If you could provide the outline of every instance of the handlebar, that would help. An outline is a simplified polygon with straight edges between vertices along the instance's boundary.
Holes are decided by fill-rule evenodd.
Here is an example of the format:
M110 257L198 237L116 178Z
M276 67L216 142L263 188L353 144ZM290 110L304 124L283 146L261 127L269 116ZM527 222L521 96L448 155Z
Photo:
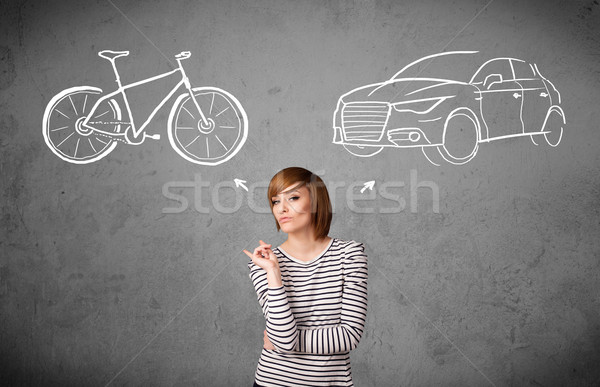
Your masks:
M175 56L176 59L179 60L187 59L187 58L191 57L191 52L189 51L184 51L176 55Z

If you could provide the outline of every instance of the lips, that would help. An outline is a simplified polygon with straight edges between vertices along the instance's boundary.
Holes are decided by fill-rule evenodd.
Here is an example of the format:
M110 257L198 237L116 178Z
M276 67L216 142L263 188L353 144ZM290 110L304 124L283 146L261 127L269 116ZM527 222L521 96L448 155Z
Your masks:
M283 219L282 217L279 221L279 223L283 223L289 221L293 220L291 219L293 218L285 217Z

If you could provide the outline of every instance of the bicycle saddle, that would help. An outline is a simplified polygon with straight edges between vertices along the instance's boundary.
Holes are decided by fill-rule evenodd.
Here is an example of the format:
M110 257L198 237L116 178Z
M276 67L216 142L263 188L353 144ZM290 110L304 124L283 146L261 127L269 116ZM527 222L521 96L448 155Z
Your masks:
M119 57L129 55L129 51L117 51L105 50L98 53L99 56L106 59L111 60L111 61Z

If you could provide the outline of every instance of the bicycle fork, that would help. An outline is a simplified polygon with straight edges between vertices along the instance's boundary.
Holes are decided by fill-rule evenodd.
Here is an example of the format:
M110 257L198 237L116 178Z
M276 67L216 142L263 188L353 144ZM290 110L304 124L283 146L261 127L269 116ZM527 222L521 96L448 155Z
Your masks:
M214 126L214 122L206 117L199 104L193 92L191 85L183 67L181 61L190 57L192 53L188 51L184 51L179 54L175 55L180 70L182 74L184 84L189 93L190 97L194 103L200 115L201 120L199 124L199 128L201 132L210 131Z

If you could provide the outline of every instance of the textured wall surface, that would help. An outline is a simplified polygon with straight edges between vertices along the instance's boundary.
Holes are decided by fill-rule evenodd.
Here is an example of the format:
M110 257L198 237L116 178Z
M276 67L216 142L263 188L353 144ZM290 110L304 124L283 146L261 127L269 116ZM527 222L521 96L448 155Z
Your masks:
M0 238L0 385L164 385L251 386L263 341L264 320L251 283L243 249L253 249L261 238L277 247L286 237L277 231L266 201L265 186L276 171L289 166L303 166L323 176L336 206L330 236L364 242L369 259L369 308L365 334L358 348L351 353L353 378L356 386L592 386L600 384L600 166L599 139L600 61L600 6L597 1L296 1L146 1L112 0L85 1L1 1L0 32L0 179L2 216ZM464 165L433 166L418 149L387 149L372 158L355 157L333 141L332 116L339 96L356 87L386 80L405 65L424 56L450 50L478 50L489 57L510 56L536 63L561 93L567 124L558 147L536 146L526 137L481 144L476 158ZM116 62L125 84L174 69L173 55L188 49L193 56L183 63L194 86L216 86L235 94L249 115L248 139L235 158L217 166L196 165L183 159L170 147L166 129L171 102L159 111L147 130L163 137L137 146L121 144L103 159L83 166L65 162L50 151L42 135L42 115L52 97L67 87L86 85L114 91L114 76L109 63L96 54L103 49L131 51ZM177 214L167 210L180 205L163 194L164 186L188 199L189 205ZM383 196L382 185L396 183L394 201ZM142 93L137 106L148 109L155 94ZM235 178L246 180L249 191L231 188ZM364 181L376 180L374 190L359 194Z

